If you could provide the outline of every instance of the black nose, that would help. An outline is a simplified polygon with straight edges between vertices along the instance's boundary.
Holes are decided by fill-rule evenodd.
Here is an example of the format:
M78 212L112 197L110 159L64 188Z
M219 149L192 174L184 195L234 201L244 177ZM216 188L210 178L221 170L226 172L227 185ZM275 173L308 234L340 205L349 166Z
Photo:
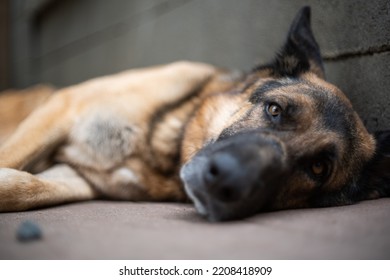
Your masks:
M211 157L204 173L204 180L207 188L212 195L219 200L225 202L230 202L239 200L243 196L246 191L245 184L244 186L245 178L245 170L241 167L238 159L228 153L218 153Z

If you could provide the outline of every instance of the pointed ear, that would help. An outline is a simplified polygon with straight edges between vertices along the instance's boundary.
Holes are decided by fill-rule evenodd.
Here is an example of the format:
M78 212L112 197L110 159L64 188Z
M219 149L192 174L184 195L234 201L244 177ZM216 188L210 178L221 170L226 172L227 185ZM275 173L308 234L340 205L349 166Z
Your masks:
M258 67L258 71L265 68L271 68L271 74L274 76L288 76L295 77L305 72L312 72L324 79L324 72L322 60L319 47L312 33L310 21L311 15L310 7L306 6L299 11L291 25L288 34L286 42L278 54L277 54L275 59L270 65Z
M390 196L390 131L380 131L375 134L376 142L376 150L375 154L373 158L365 167L358 182L358 187L362 192L362 197L358 200L363 199L367 199Z

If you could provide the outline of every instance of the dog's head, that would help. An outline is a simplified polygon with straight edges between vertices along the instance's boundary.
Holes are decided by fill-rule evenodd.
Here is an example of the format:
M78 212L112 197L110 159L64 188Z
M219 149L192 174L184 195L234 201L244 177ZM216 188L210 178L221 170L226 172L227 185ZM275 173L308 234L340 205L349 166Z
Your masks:
M264 211L290 208L327 206L348 204L362 199L388 195L388 188L380 185L390 181L390 176L384 177L390 165L388 143L390 138L387 133L383 133L377 138L369 134L346 96L336 87L325 81L321 56L310 27L310 8L304 7L296 17L292 24L285 44L272 63L255 68L235 90L209 96L189 124L184 139L182 152L184 165L181 170L181 176L187 193L194 202L198 212L215 221L240 218Z

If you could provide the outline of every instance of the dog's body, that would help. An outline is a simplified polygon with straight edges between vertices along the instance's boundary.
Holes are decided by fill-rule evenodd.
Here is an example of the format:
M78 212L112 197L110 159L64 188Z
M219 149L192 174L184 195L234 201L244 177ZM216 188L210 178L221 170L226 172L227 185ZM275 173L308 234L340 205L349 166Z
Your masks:
M53 97L30 116L2 147L0 154L0 165L10 168L29 171L46 160L67 165L57 166L33 177L26 173L13 170L2 170L2 178L19 188L20 179L34 179L37 186L25 186L31 190L45 184L35 178L40 178L44 181L47 176L56 180L65 173L66 184L72 187L49 194L50 200L31 200L27 198L21 199L20 193L13 199L8 198L1 203L2 210L22 210L34 207L53 204L52 200L64 201L102 196L113 199L134 200L184 200L185 195L178 176L180 144L184 127L194 110L212 79L218 79L217 71L212 66L188 62L179 62L164 66L125 72L121 74L93 80L77 86L58 91ZM14 190L15 186L2 184L2 189ZM74 175L69 167L77 171ZM73 180L81 183L79 187ZM48 162L45 166L53 164Z
M259 67L246 75L221 70L209 65L190 62L180 62L158 67L130 71L89 81L57 92L22 123L17 131L0 147L0 211L17 211L75 201L103 198L139 201L184 201L189 195L199 212L212 220L222 220L243 217L261 211L287 208L349 204L359 200L390 195L388 169L388 135L383 132L377 140L368 133L346 97L336 88L323 80L322 64L317 44L312 36L309 23L309 9L304 7L293 23L285 46L272 64Z

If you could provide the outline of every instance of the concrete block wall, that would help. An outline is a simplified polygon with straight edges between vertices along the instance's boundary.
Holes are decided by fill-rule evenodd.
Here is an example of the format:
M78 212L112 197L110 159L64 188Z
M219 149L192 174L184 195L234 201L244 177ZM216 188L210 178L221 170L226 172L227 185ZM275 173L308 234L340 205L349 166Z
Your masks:
M13 32L12 82L14 87L23 87L39 82L50 83L60 87L80 82L90 78L117 72L126 69L170 62L181 59L202 61L229 68L250 69L255 63L269 61L283 42L290 24L298 9L304 5L311 5L313 30L324 55L328 80L340 87L350 98L370 130L390 129L390 0L324 0L276 0L272 1L258 0L91 0L12 0Z

